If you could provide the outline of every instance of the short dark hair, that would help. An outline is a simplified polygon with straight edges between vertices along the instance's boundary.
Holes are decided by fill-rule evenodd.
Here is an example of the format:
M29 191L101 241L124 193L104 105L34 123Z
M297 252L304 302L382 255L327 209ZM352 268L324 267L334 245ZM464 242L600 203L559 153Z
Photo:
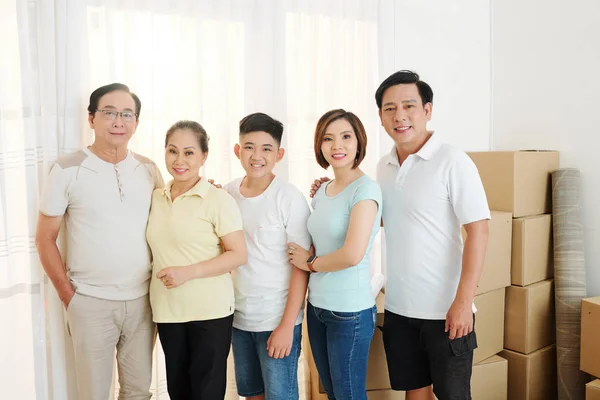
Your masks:
M259 131L263 131L267 133L280 145L284 127L282 123L266 114L260 112L247 115L239 122L239 135L242 136L249 133Z
M426 82L422 81L417 73L409 70L401 70L391 75L382 82L375 94L375 98L379 111L382 107L382 99L385 91L391 87L400 84L416 84L423 105L429 103L433 104L433 92L430 86Z
M136 120L139 116L141 111L141 102L138 96L130 90L128 86L120 83L114 83L97 88L91 93L89 101L88 110L89 114L93 114L97 111L99 100L105 95L111 92L118 91L122 91L130 94L133 99L135 103L135 108Z
M188 130L192 132L196 138L201 149L203 153L207 153L209 149L208 145L210 138L207 134L206 130L198 122L189 120L180 120L174 124L170 127L166 134L165 141L165 147L167 147L169 139L176 131L181 130Z
M315 129L314 144L315 157L317 162L322 168L327 169L329 165L322 152L321 148L327 128L332 123L337 120L342 119L346 120L351 126L354 131L358 142L357 153L352 170L358 167L366 155L367 139L366 131L360 119L354 114L343 109L336 109L327 112L320 118Z

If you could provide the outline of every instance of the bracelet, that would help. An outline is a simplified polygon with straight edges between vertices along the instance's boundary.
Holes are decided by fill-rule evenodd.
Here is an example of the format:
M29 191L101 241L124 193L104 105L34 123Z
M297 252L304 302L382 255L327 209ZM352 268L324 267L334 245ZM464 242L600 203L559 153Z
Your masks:
M307 264L308 267L311 272L318 272L314 269L313 264L317 259L319 257L315 256L311 262Z

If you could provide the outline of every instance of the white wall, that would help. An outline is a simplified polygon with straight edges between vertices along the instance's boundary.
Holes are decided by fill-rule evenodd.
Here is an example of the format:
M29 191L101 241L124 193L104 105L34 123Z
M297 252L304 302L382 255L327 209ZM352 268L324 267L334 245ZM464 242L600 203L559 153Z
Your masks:
M429 127L441 135L446 142L451 143L467 151L490 150L491 122L491 40L490 1L474 0L431 0L423 1L401 0L385 0L380 2L381 11L379 53L380 79L377 85L395 71L408 68L419 73L422 79L431 85L434 93L434 103L432 120ZM380 154L387 154L392 147L393 143L381 126L378 133ZM386 269L385 256L381 261L384 273ZM373 94L373 111L377 112ZM385 240L381 240L381 246L385 249Z
M596 0L494 0L492 12L493 35L492 40L493 81L492 90L492 149L497 150L528 149L554 149L560 151L561 167L575 167L580 169L582 178L581 205L584 224L588 290L588 296L600 295L600 229L600 101L600 2Z
M422 79L431 85L434 93L433 115L430 127L442 135L444 140L468 151L485 150L490 149L490 105L491 87L490 2L480 0L429 0L425 1L403 0L394 0L389 13L389 18L395 19L386 25L388 30L384 35L394 35L394 46L388 49L381 50L380 63L384 68L393 65L391 69L381 71L381 80L400 69L410 69L419 73ZM380 128L382 139L379 146L387 153L393 144L384 130Z
M459 0L450 2L441 0L414 1L406 0L391 0L383 3L389 10L386 18L394 19L380 35L394 38L394 48L380 49L381 80L397 69L415 69L434 89L434 111L431 126L444 136L445 140L467 150L555 149L561 153L561 167L579 167L582 178L582 217L584 224L589 296L600 294L600 244L600 190L600 126L600 0ZM392 142L380 128L380 150L388 152Z

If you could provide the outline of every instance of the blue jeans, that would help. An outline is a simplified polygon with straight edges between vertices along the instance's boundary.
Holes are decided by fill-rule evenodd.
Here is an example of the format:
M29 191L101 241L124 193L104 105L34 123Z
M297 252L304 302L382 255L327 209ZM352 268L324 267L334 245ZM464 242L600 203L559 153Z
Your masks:
M289 356L279 359L269 357L267 350L267 341L271 335L272 331L256 332L250 332L233 328L232 345L235 364L235 372L238 395L245 397L256 396L265 393L265 400L297 400L299 396L297 374L298 360L301 349L301 324L294 326L292 349Z
M313 356L321 381L329 399L352 400L366 400L366 374L368 357L371 341L374 333L376 321L376 306L357 312L336 312L314 307L309 302L307 310L308 333Z

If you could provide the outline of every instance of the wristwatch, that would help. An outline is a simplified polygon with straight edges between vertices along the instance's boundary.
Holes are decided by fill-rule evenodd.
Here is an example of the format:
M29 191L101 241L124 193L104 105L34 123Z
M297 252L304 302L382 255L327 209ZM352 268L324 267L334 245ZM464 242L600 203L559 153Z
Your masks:
M313 267L313 263L315 262L318 257L319 256L311 255L307 260L306 262L308 267L311 272L317 272Z

